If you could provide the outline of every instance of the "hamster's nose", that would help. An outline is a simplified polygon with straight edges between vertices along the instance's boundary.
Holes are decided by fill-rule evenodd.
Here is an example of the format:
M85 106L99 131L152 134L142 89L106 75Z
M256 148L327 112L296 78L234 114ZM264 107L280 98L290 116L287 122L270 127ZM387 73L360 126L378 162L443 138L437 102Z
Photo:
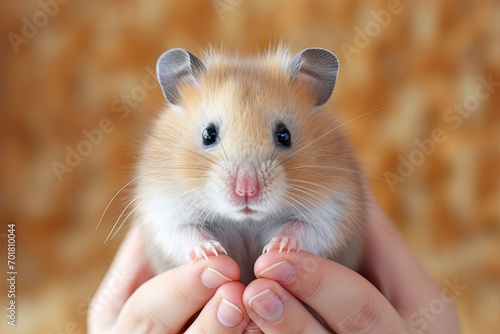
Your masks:
M235 197L246 200L251 199L255 199L259 197L260 193L261 186L258 179L257 175L253 172L240 172L235 179L235 181L233 186L233 190Z

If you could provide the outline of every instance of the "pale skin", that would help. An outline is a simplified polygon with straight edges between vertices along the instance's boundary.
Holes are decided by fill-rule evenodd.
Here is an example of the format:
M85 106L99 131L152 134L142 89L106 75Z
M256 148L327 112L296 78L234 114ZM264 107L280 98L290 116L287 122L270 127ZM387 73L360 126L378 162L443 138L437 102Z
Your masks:
M193 264L186 264L155 276L145 254L145 239L135 227L128 234L94 297L89 310L88 333L262 333L385 333L403 334L416 333L460 333L460 327L454 304L447 300L445 310L436 315L417 315L434 300L443 298L443 291L422 268L396 229L374 201L370 192L366 190L368 223L365 231L367 237L362 266L363 276L334 262L306 252L284 254L274 250L259 257L253 268L257 278L247 286L239 282L239 267L229 256L221 255L199 260ZM313 316L303 303L308 304L324 321L324 325Z

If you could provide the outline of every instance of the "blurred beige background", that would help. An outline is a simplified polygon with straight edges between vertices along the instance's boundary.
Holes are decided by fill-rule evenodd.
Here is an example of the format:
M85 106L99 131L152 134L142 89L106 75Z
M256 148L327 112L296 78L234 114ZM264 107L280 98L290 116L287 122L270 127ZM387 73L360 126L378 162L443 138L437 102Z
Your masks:
M23 0L2 3L0 13L1 56L0 115L0 258L2 277L6 276L6 231L8 222L17 223L17 328L6 325L7 283L2 278L0 333L86 333L86 307L124 234L124 228L113 241L103 242L126 202L120 197L112 204L97 232L93 231L110 198L131 179L137 144L153 118L165 104L159 88L144 85L159 55L169 48L184 47L197 55L210 44L248 55L283 40L296 52L311 46L325 47L338 55L341 65L340 76L329 106L345 121L360 117L345 126L378 200L395 222L425 267L440 284L456 280L467 287L455 296L465 334L499 334L500 326L500 85L485 85L483 80L500 82L500 2L493 0L473 1L397 0L387 1L287 1L215 0L219 14L212 1L193 1ZM68 148L89 153L69 171L55 173L53 164L65 164ZM104 120L110 130L95 144L85 146L86 133L99 128Z

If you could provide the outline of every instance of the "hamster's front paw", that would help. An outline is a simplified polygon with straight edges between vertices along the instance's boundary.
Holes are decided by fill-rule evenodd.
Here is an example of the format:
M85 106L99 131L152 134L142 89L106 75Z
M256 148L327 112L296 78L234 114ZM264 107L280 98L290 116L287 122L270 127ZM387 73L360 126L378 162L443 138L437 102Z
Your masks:
M294 251L299 252L302 248L302 241L300 237L303 233L307 225L303 221L299 220L293 220L288 222L282 230L270 240L270 242L263 248L263 253L266 253L276 248L281 254L284 250L287 253Z
M190 263L193 263L203 258L207 260L209 255L214 255L218 256L220 252L228 255L225 249L218 241L214 240L207 240L195 245L189 250L187 254L187 258Z
M267 253L273 249L278 249L279 253L286 251L286 253L293 251L299 252L302 246L300 241L298 238L291 236L279 236L279 235L272 238L268 244L263 248L263 253Z

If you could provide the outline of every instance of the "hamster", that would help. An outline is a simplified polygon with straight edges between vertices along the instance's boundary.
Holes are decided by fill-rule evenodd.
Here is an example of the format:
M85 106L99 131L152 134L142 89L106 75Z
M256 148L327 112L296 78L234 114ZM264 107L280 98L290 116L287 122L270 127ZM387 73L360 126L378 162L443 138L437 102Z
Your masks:
M169 105L159 116L143 145L137 171L135 219L145 229L152 263L158 273L188 262L223 253L233 258L240 266L242 283L248 283L254 279L253 264L260 255L271 250L282 252L305 250L333 260L353 269L357 268L363 244L365 217L358 165L334 113L323 106L330 97L334 88L339 67L337 57L327 50L318 48L305 49L293 57L281 46L275 51L249 58L233 57L213 51L207 52L203 61L184 49L172 49L160 56L157 65L157 76Z

